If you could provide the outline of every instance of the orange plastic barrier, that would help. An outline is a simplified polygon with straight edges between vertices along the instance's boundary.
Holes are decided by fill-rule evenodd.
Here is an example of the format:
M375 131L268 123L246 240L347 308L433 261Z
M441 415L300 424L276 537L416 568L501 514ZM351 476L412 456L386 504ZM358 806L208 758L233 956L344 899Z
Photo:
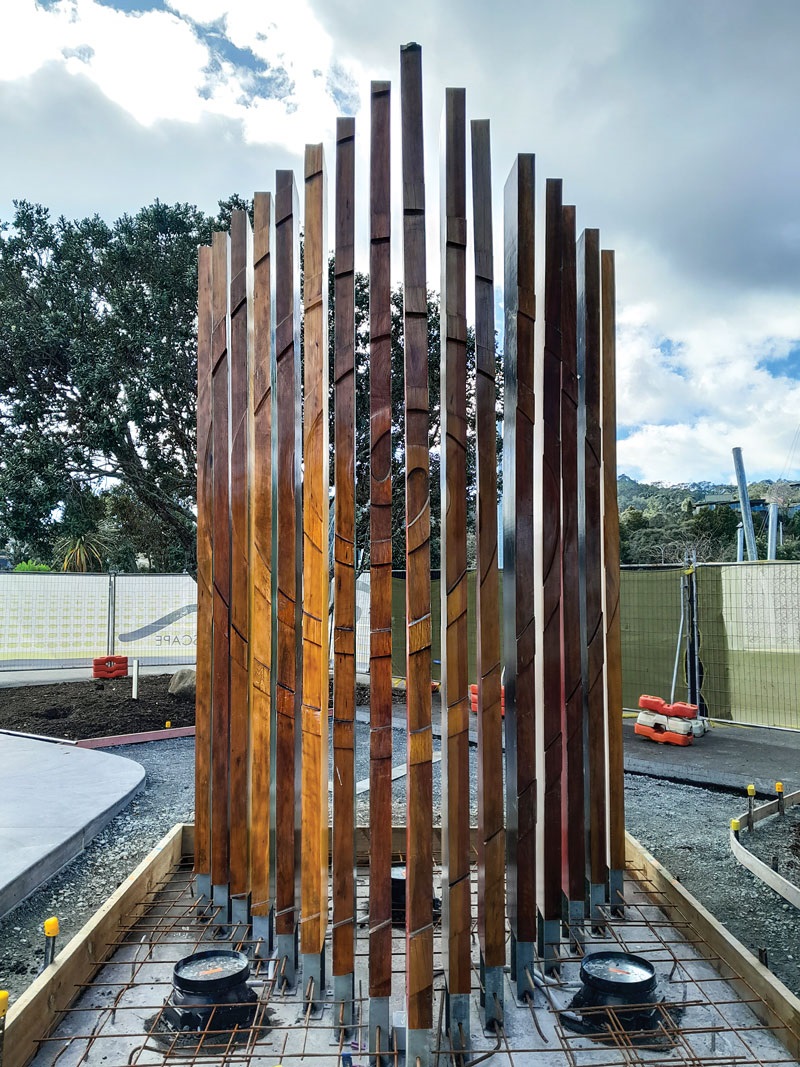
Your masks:
M687 746L693 743L693 734L690 733L685 735L666 730L662 728L645 726L637 722L634 727L635 733L646 737L659 743L668 743L683 746Z
M697 718L698 706L684 702L676 702L668 705L661 697L643 694L639 699L640 708L671 717L690 719Z
M98 679L110 679L128 676L128 656L107 656L93 659L93 678Z
M470 684L469 688L470 708L472 713L477 714L478 706L478 689L477 684ZM504 716L505 706L504 687L501 687L501 715Z
M663 698L650 695L644 694L639 697L639 707L659 714L669 714L666 710L667 705Z

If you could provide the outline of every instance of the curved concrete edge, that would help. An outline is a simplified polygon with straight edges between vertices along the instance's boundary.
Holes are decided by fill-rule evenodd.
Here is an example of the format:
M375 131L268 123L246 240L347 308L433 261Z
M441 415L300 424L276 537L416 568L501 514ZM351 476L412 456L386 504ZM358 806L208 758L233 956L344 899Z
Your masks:
M118 755L5 735L0 738L0 779L3 783L3 794L0 798L0 916L7 913L79 855L96 835L127 806L144 785L146 775L142 765Z

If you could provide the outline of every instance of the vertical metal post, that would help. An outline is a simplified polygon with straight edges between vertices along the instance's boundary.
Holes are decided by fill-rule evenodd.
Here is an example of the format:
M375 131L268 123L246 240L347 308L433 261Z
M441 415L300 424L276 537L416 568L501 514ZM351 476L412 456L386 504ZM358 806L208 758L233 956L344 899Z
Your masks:
M108 602L107 621L107 655L112 657L115 653L115 580L116 576L113 572L109 572Z
M778 532L778 502L770 502L768 506L768 539L767 560L776 560L776 555Z
M753 523L748 490L746 480L741 447L735 447L732 451L736 478L739 492L740 506L744 531L745 542L747 549L748 560L752 562L758 560Z

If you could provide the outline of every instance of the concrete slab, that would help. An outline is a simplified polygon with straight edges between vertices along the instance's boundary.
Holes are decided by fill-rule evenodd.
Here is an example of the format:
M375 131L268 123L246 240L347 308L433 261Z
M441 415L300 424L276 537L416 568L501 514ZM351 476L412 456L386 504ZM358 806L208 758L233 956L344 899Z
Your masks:
M0 733L0 780L3 784L0 800L0 917L7 912L82 851L85 846L132 798L144 785L145 771L137 762L112 754Z

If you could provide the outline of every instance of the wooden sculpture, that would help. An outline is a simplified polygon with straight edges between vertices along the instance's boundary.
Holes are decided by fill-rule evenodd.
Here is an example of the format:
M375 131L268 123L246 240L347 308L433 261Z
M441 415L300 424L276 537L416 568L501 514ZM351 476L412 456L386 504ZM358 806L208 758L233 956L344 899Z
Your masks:
M355 956L355 688L356 680L355 639L356 612L355 539L355 354L354 245L355 123L354 119L337 120L335 247L335 331L334 345L335 421L334 455L335 469L334 585L333 800L334 825L332 867L333 910L332 943L332 969L338 1013L344 1026L353 1023Z
M536 943L536 788L537 758L535 738L535 605L533 495L534 445L534 342L536 309L535 286L535 172L533 155L518 155L505 186L505 340L504 363L505 389L504 440L504 591L506 798L507 883L508 916L511 929L511 970L519 998L529 995Z
M406 898L406 969L407 1055L412 1063L419 1053L429 1054L429 1032L433 1026L432 822L431 637L430 510L428 422L429 418L424 164L423 153L421 48L411 43L401 50L401 92L403 203L404 324L406 507L406 679L408 736Z
M307 145L305 159L303 466L303 572L302 764L302 840L300 941L305 983L315 982L309 994L315 1002L323 997L325 978L325 936L328 918L329 822L328 809L328 723L329 669L328 615L329 603L329 473L326 182L323 145Z
M481 954L480 969L483 987L484 1023L487 1029L502 1022L505 958L505 838L503 800L503 768L501 700L501 641L500 637L497 498L497 396L496 379L490 130L488 121L473 121L471 126L475 288L477 504L477 656L478 700L478 928Z

